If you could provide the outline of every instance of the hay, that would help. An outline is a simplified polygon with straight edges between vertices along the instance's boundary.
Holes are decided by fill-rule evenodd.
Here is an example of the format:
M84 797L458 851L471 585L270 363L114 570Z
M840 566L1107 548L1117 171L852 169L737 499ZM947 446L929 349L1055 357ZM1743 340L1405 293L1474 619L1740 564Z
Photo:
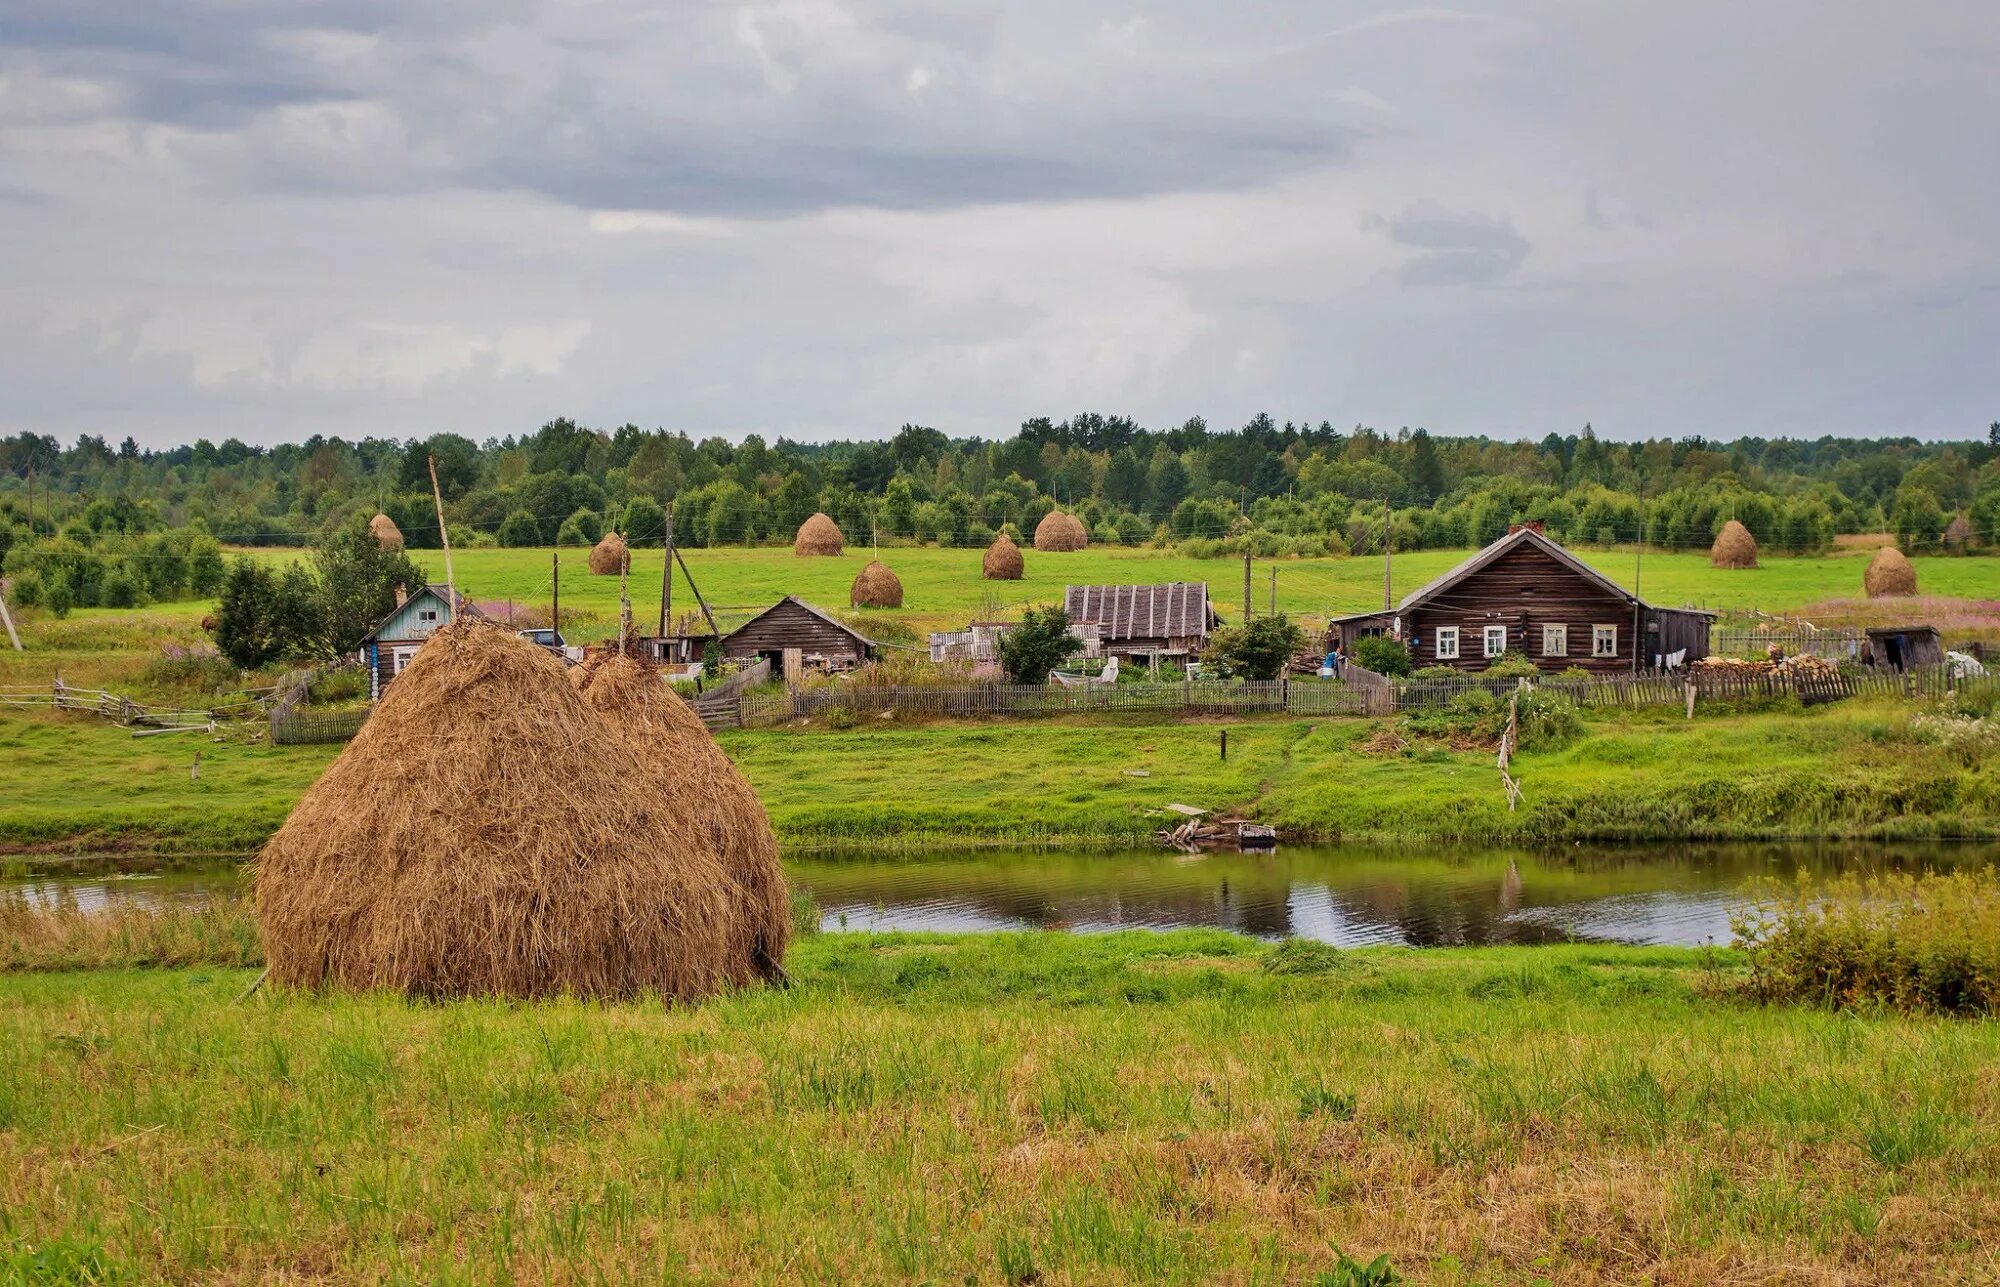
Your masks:
M778 978L791 933L790 894L780 865L774 831L754 791L717 744L697 714L650 667L633 657L605 654L570 672L573 683L613 730L637 749L651 774L651 791L683 797L708 824L713 842L731 886L737 916L751 927L753 962L763 978Z
M1001 532L982 556L981 574L983 579L1008 580L1021 580L1024 574L1024 559L1021 551L1007 533Z
M903 587L895 573L879 560L873 560L857 575L852 584L850 597L851 605L857 607L898 608L903 605Z
M617 532L607 532L591 549L588 556L588 568L593 575L612 575L620 571L629 555L628 548L623 538Z
M1733 569L1753 569L1758 566L1757 545L1753 536L1741 522L1731 518L1723 526L1714 541L1711 550L1711 565L1716 568Z
M369 531L376 541L379 547L385 550L400 550L405 548L405 539L396 523L384 513L377 513L368 524Z
M1864 574L1864 588L1868 597L1874 598L1907 596L1917 594L1917 582L1914 570L1908 559L1896 548L1885 546L1877 551L1868 564Z
M1038 551L1055 552L1071 552L1083 550L1088 545L1088 533L1079 519L1058 510L1052 510L1038 524L1034 537L1034 546Z
M840 556L844 551L844 537L838 526L824 513L816 512L801 524L795 537L794 554L800 556Z
M1972 542L1973 528L1966 514L1960 512L1952 519L1943 532L1943 544L1954 553L1965 553Z
M499 626L467 618L434 634L385 694L374 715L299 802L253 863L251 880L272 982L305 987L387 988L425 997L480 995L621 997L650 992L691 1001L754 979L755 928L742 916L717 852L716 837L729 829L706 816L692 793L659 791L655 765L584 702L555 656Z

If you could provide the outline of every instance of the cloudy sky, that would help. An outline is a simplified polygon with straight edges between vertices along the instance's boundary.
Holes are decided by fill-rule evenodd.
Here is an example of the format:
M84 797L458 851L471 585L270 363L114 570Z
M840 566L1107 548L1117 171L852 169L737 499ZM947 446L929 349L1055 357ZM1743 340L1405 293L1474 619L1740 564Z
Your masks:
M1032 415L1102 409L1165 425L1197 413L1228 426L1255 414L1514 436L1595 425L1605 434L1979 434L2000 412L2000 30L1989 0L1679 0L1671 5L1539 0L1434 7L1282 0L1251 4L800 0L753 4L546 0L0 0L0 431L131 434L149 446L206 437L523 432L549 417L803 439L884 435L906 420L995 437Z

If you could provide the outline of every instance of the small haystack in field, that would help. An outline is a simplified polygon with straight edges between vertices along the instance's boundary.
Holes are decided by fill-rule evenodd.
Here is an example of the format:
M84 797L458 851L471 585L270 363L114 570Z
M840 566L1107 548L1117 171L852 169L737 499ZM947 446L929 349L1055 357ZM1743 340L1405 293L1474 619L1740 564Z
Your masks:
M1034 537L1034 546L1038 551L1055 552L1071 552L1083 550L1088 545L1088 533L1081 521L1074 516L1052 509L1038 524Z
M659 792L652 765L585 702L554 655L496 624L465 619L443 627L420 648L350 744L302 798L253 863L253 891L271 980L299 987L387 988L426 998L475 995L625 997L648 992L687 1002L756 979L755 938L720 860L717 837L730 832L688 794Z
M798 556L840 556L844 548L844 536L832 519L823 512L816 512L801 524L795 536L794 553Z
M851 605L857 607L900 608L903 602L903 588L900 580L893 571L878 559L871 561L856 577L851 586Z
M1961 512L1954 517L1944 530L1942 537L1945 546L1952 554L1962 554L1968 552L1972 542L1974 530L1967 515Z
M1868 597L1875 598L1909 596L1917 593L1917 581L1913 566L1900 551L1891 546L1883 546L1871 559L1864 573L1864 588Z
M618 573L624 566L629 554L627 544L617 532L607 532L591 549L588 556L588 568L593 575L610 575Z
M651 791L684 797L708 824L714 845L729 880L738 918L751 927L753 967L766 979L782 978L782 963L791 933L790 894L780 865L774 831L754 791L717 744L697 713L649 665L628 655L609 652L571 671L570 677L587 702L614 731L638 751L652 775Z
M1008 580L1021 580L1024 574L1024 559L1020 549L1007 533L1001 532L982 556L981 575L983 579Z
M1711 550L1711 565L1716 568L1733 569L1755 569L1758 565L1756 541L1747 528L1739 521L1730 518L1723 526L1713 542Z
M369 522L369 530L379 547L385 550L400 550L405 548L405 539L396 523L385 513L377 513Z

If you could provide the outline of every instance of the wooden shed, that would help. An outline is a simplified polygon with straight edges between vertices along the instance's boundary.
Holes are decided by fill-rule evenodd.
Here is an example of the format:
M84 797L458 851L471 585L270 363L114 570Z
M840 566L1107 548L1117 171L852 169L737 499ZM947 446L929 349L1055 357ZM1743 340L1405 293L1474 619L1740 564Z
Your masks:
M1392 611L1363 613L1334 619L1329 628L1347 654L1366 635L1387 634L1407 643L1415 666L1445 665L1468 671L1481 671L1506 652L1522 653L1543 670L1583 669L1607 674L1679 666L1707 656L1712 612L1651 606L1580 560L1534 526L1520 526L1448 572L1405 597Z
M1072 629L1085 641L1087 656L1150 657L1173 658L1200 654L1210 632L1221 620L1209 601L1206 583L1176 582L1145 585L1068 585L1065 590L1065 608Z
M1866 630L1868 652L1866 660L1875 665L1901 672L1911 669L1942 665L1945 659L1939 630L1930 624L1870 628Z
M378 699L383 689L405 668L424 642L439 629L461 615L471 620L484 616L463 594L458 594L454 605L446 586L428 584L403 599L360 643L356 654L370 676L370 701Z
M734 661L767 658L782 672L786 650L797 650L806 668L837 671L850 669L876 656L877 644L813 605L789 595L722 637L723 654Z

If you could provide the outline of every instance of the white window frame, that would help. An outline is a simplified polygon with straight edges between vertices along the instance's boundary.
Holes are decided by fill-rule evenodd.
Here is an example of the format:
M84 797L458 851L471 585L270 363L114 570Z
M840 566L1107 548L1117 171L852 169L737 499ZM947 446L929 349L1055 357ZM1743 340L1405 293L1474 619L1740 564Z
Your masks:
M435 625L438 620L438 609L418 609L417 618L420 623Z
M1595 624L1592 628L1592 658L1616 658L1618 654L1618 627L1614 624Z
M1542 655L1549 657L1567 657L1568 625L1563 624L1544 623L1543 631Z
M1435 656L1439 661L1459 659L1460 654L1460 631L1458 627L1440 627L1436 629Z
M1488 660L1502 656L1506 650L1507 633L1505 625L1491 625L1483 627L1483 653ZM1496 648L1496 634L1498 637Z
M391 648L391 657L392 677L400 675L413 659L419 648L412 646L399 646Z

